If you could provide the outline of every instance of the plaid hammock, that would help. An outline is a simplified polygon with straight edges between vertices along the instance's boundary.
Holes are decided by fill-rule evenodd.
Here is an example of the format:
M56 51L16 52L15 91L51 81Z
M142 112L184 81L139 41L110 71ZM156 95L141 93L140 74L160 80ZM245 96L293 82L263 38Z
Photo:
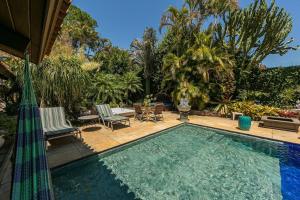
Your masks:
M16 136L15 157L13 181L11 199L14 200L30 200L34 199L41 200L47 200L54 199L51 187L51 183L49 170L46 158L45 146L39 110L32 85L29 69L29 55L27 54L25 59L24 76L24 83L22 96L22 100L20 104L18 116L18 123Z

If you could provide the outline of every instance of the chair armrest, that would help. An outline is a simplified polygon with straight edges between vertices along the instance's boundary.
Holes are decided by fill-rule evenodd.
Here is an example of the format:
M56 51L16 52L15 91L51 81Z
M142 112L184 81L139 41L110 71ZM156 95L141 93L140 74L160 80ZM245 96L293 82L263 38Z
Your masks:
M99 118L103 121L105 120L105 118L102 114L98 114Z
M72 127L72 125L70 121L68 120L66 120L68 124L68 125Z

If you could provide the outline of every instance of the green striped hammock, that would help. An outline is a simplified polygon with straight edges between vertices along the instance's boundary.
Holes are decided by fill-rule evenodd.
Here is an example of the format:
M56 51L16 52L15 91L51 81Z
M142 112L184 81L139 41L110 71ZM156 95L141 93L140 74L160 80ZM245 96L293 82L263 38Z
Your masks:
M50 176L48 165L46 158L45 145L39 110L32 85L29 68L29 54L26 55L24 70L24 83L23 87L22 100L19 107L18 120L15 148L15 157L12 189L11 200L30 200L34 199L43 200L54 199L52 191Z

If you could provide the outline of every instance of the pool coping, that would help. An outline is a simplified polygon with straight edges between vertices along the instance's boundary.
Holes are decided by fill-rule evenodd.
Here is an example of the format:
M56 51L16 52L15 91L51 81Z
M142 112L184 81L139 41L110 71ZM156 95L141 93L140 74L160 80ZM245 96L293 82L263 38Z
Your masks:
M60 165L55 166L51 168L50 167L50 171L54 171L58 169L85 159L101 154L106 154L113 153L119 149L121 150L123 148L127 146L134 145L139 142L150 139L154 137L159 136L159 134L163 134L163 132L183 126L187 125L196 126L209 129L223 131L221 132L226 132L223 134L229 134L241 136L248 137L256 138L273 142L293 145L300 146L300 144L289 142L284 141L276 139L253 135L236 131L233 131L209 126L201 125L195 123L187 122L183 122L185 123L178 124L174 126L161 130L139 138L133 140L113 147L100 151L95 152L91 154L65 163Z
M50 168L50 171L52 171L65 166L76 162L82 160L87 159L96 155L108 153L111 151L117 150L117 149L131 145L133 145L138 142L140 142L147 139L151 139L153 137L157 136L161 133L172 129L177 128L181 126L184 126L188 123L182 123L177 125L152 133L151 133L148 135L135 139L130 141L113 147L100 151L95 152L89 155L70 161L60 165Z

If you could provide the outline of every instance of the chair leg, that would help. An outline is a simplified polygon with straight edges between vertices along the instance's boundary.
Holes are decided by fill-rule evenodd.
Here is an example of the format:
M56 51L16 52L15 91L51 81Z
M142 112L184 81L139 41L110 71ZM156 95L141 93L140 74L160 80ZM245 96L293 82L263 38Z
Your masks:
M104 126L104 127L108 127L109 126L109 122L107 122L107 126L104 120L102 120L102 122Z
M141 114L143 115L141 117L142 121L144 121L146 117L145 114Z
M77 134L79 134L79 137L82 142L83 140L82 135L80 130L79 129Z
M45 140L45 149L48 150L48 140Z
M110 122L108 120L107 125L104 124L106 128L110 128Z

